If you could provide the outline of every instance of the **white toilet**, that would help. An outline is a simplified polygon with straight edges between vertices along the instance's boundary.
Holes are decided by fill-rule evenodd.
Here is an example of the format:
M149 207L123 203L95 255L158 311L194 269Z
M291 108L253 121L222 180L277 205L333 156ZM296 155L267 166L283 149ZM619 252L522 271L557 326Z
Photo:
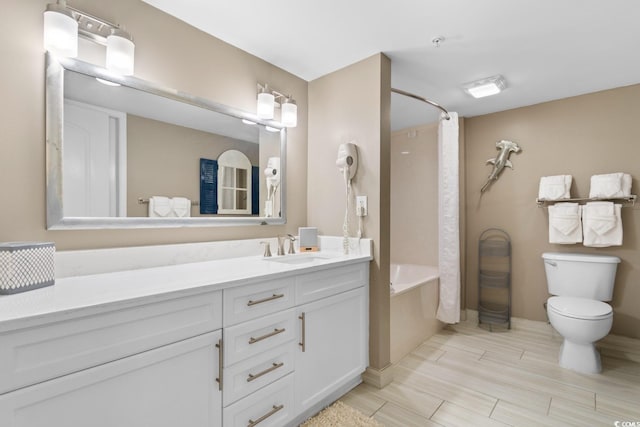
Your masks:
M602 301L611 301L617 266L620 262L619 257L611 256L564 253L543 253L544 262L549 294L555 295L547 299L547 312L551 325L565 338L560 351L559 363L562 367L585 373L601 373L600 355L593 344L607 335L612 327L613 307Z

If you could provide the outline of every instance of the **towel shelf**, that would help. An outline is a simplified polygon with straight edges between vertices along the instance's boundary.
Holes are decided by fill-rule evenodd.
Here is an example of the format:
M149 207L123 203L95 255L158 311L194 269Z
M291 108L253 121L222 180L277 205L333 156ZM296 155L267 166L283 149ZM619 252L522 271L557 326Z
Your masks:
M536 198L536 203L538 207L546 207L558 203L569 202L578 203L582 204L587 202L602 201L606 201L619 202L623 204L623 207L632 207L636 204L637 196L635 195L631 195L626 197L606 198L576 198L553 200L540 199Z
M149 203L149 199L137 198L139 204L147 204ZM198 206L200 205L199 201L191 201L191 206Z

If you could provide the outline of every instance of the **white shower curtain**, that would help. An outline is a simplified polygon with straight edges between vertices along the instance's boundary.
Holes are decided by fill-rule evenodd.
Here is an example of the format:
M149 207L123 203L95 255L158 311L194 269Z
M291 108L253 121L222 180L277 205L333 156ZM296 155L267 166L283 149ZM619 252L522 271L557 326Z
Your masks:
M441 119L439 124L438 145L439 183L438 191L439 213L439 301L437 312L437 318L443 322L452 324L460 321L460 255L459 230L459 134L457 113L449 113L451 120Z

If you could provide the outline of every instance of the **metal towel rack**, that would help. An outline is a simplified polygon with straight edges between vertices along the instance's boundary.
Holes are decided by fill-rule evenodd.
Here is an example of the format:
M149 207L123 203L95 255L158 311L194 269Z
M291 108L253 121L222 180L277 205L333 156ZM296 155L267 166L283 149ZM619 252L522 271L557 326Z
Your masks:
M566 202L583 203L598 201L606 201L617 202L622 203L622 207L634 207L637 199L637 195L631 195L626 197L606 198L576 198L553 200L549 200L536 198L536 203L538 207L547 207L554 204Z
M149 199L139 198L137 199L139 204L147 204L149 203ZM199 201L191 201L191 206L198 206L200 205Z

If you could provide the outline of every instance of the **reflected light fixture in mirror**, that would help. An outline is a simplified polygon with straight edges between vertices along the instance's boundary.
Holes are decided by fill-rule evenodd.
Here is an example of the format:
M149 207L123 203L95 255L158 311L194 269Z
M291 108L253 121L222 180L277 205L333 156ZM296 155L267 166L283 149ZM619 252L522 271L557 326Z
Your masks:
M44 49L59 56L76 58L78 53L78 36L102 45L106 45L106 68L113 73L126 76L134 73L134 53L135 47L131 35L115 24L88 14L67 5L65 0L58 0L57 3L47 5L44 15Z
M51 52L56 55L76 58L78 49L78 23L74 18L70 10L66 9L66 2L63 0L55 4L48 4L44 13L44 49Z
M284 127L297 127L297 106L295 101L291 95L285 95L278 91L270 89L267 84L262 85L258 82L257 115L260 119L269 120L274 118L274 111L276 107L281 108L281 122Z

